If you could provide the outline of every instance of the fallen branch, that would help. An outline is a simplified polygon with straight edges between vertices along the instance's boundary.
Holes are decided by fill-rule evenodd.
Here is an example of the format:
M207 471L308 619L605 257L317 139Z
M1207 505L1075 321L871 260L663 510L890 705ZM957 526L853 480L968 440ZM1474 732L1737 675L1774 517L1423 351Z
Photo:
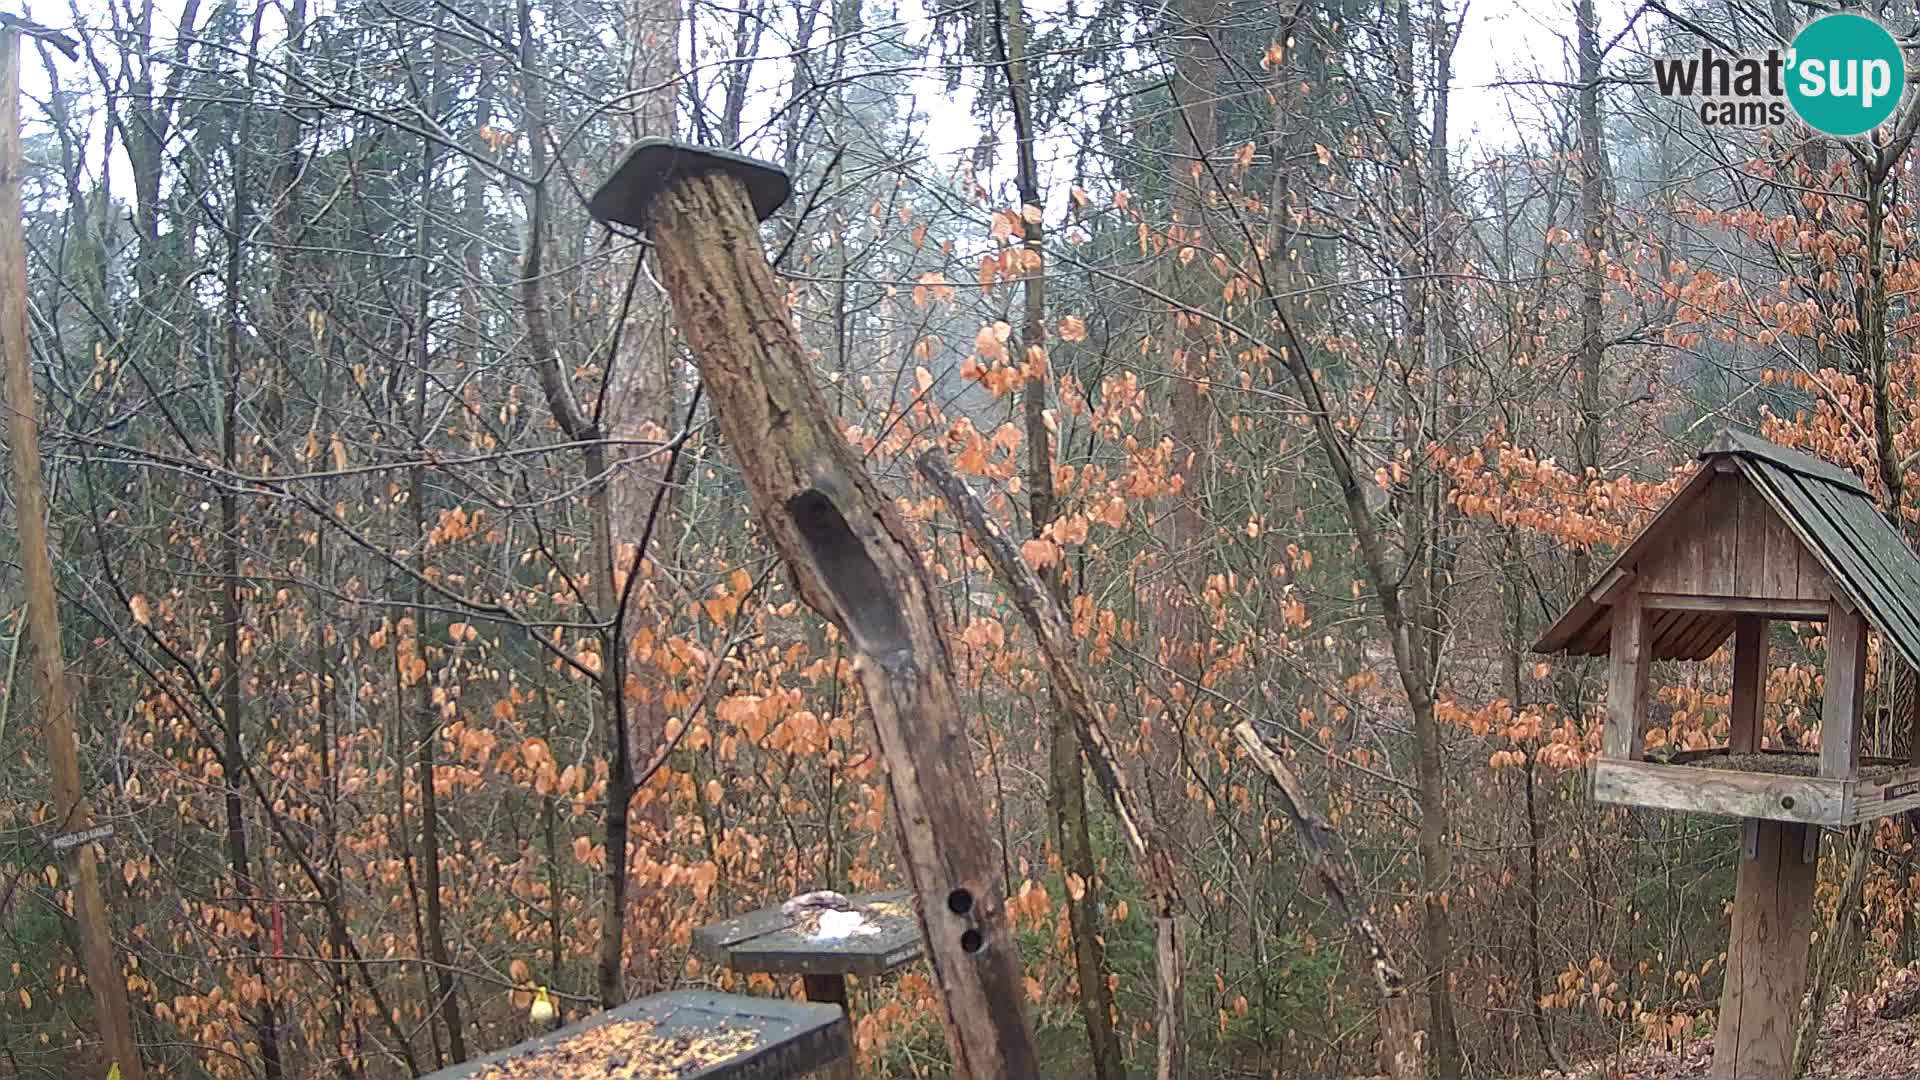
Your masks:
M1242 720L1231 731L1257 767L1270 778L1281 794L1283 805L1306 859L1322 883L1323 889L1367 954L1373 973L1379 998L1381 1040L1390 1075L1395 1080L1422 1080L1426 1075L1423 1048L1415 1028L1404 978L1392 962L1389 950L1358 894L1347 848L1337 832L1316 810L1296 776L1247 721Z
M1184 970L1182 932L1179 922L1183 907L1172 860L1155 834L1149 810L1134 793L1118 762L1097 710L1090 680L1080 662L1071 627L1059 601L1048 591L1003 530L988 518L980 501L952 469L944 454L935 448L919 458L918 469L939 490L975 545L985 554L995 574L1027 622L1046 661L1056 705L1071 718L1084 755L1101 790L1120 824L1126 842L1144 877L1156 920L1158 1078L1169 1080L1183 1075L1181 1020Z

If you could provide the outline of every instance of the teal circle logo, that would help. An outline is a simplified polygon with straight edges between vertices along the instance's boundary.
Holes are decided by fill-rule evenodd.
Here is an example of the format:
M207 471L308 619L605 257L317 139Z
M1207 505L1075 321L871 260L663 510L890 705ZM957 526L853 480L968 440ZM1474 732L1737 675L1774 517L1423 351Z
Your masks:
M1787 95L1794 112L1811 128L1832 136L1851 137L1865 134L1887 120L1899 104L1906 86L1906 62L1897 41L1880 23L1861 15L1845 13L1822 16L1805 26L1794 39L1788 62Z

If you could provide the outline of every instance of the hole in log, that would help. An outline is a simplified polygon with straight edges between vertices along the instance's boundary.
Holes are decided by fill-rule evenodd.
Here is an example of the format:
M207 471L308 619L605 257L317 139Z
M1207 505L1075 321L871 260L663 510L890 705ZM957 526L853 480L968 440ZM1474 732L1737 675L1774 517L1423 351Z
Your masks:
M1790 810L1794 808L1795 804L1795 799L1791 796L1783 796L1780 800L1780 804L1783 809Z
M886 666L910 656L911 641L904 618L879 569L849 525L835 502L819 488L810 488L790 498L785 504L816 566L832 594L856 646Z
M971 954L977 953L984 947L984 935L976 928L969 928L961 935L961 946L964 952Z
M956 915L965 916L970 912L973 905L973 899L969 891L963 888L953 890L947 899L947 905L950 911Z

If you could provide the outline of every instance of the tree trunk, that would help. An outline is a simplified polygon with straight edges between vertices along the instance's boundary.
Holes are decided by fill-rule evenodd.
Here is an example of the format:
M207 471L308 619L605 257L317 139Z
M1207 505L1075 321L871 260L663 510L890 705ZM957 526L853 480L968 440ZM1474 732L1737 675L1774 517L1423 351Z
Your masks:
M1575 0L1579 89L1576 102L1580 158L1579 208L1581 225L1580 328L1577 399L1578 416L1574 460L1583 484L1591 485L1598 480L1603 413L1604 341L1603 315L1604 261L1606 252L1603 189L1604 146L1600 106L1601 59L1594 0ZM1592 554L1585 546L1575 549L1571 572L1575 588L1585 588L1592 575Z
M412 678L414 693L416 775L420 801L420 859L424 897L426 943L438 992L429 1003L429 1023L437 1016L446 1026L448 1055L454 1065L466 1061L465 1032L446 934L441 872L440 831L437 786L438 711L432 699L432 675L427 651L428 617L426 606L428 519L424 465L409 468L409 504L412 515L412 546L415 575L409 616L413 624L414 671L402 673ZM425 457L428 451L427 398L432 388L430 330L432 315L429 296L434 172L439 158L439 141L423 138L417 183L420 199L415 238L413 296L413 360L415 370L410 421L415 454ZM441 62L444 45L436 32L430 43L426 74L428 114L436 119L444 113L447 81Z
M1214 180L1205 165L1218 139L1217 100L1219 93L1216 65L1219 61L1210 38L1220 25L1220 0L1179 0L1173 48L1174 133L1169 169L1175 275L1186 261L1179 256L1181 247L1196 246L1204 253L1193 261L1202 265L1213 241L1206 226L1208 199ZM1194 557L1206 534L1204 510L1211 473L1212 441L1208 415L1209 405L1200 385L1211 375L1211 331L1208 324L1182 309L1171 313L1177 330L1168 422L1175 445L1174 467L1184 483L1173 499L1168 540L1171 557L1183 564ZM1168 292L1191 302L1199 293L1175 284Z
M627 650L619 643L619 598L614 589L615 568L605 442L575 398L568 374L561 368L547 319L543 261L548 200L546 184L548 124L544 75L539 69L529 0L519 0L518 9L523 125L530 142L531 187L521 274L522 305L534 367L555 422L570 440L587 443L582 464L591 487L588 497L592 536L590 551L590 595L594 620L607 628L600 633L601 667L593 682L605 709L606 751L609 764L603 830L605 860L601 934L595 978L602 1007L610 1009L626 1001L625 927L628 910L630 816L634 787L632 742L626 707ZM637 556L632 571L639 573Z
M678 177L648 208L649 230L681 331L689 343L768 540L789 566L802 599L841 628L852 648L882 758L934 982L941 995L956 1077L979 1079L1039 1075L1031 1035L1022 1010L1018 959L953 677L946 629L930 581L892 501L882 497L825 407L766 260L744 182L716 171Z
M83 786L58 613L56 585L48 532L48 515L27 334L27 265L21 194L24 165L20 135L20 32L9 28L0 31L0 341L4 346L6 366L4 410L8 419L21 573L27 594L26 628L35 649L38 698L46 725L55 806L60 833L87 831L94 824ZM67 849L66 860L73 891L81 954L107 1059L119 1066L122 1080L142 1080L144 1073L122 968L113 944L98 856L92 843L78 843Z
M1082 1022L1087 1034L1094 1080L1125 1080L1121 1049L1114 1027L1114 1007L1099 924L1102 893L1088 827L1084 774L1070 716L1056 704L1050 721L1049 808L1063 873L1084 883L1081 891L1067 889L1066 903ZM1032 535L1039 538L1058 515L1052 444L1045 416L1051 361L1039 363L1035 354L1044 355L1046 335L1045 225L1044 219L1024 221L1024 243L1030 263L1023 279L1024 319L1015 355L1035 371L1022 389L1022 402L1027 458L1026 474ZM1006 0L996 31L1014 119L1018 155L1017 182L1023 207L1044 208L1035 155L1030 73L1026 64L1030 29L1022 0ZM1045 586L1055 602L1064 606L1068 599L1064 565L1056 564L1045 576Z
M645 453L638 443L663 441L675 413L673 335L666 298L643 272L637 249L630 273L635 277L607 379L598 428L612 442L606 451L617 464ZM620 465L606 479L608 564L644 583L657 580L677 562L678 530L673 522L671 477L662 477L648 455L643 466ZM666 741L666 683L655 664L636 656L636 643L648 636L662 637L664 604L635 584L601 615L616 620L609 651L619 653L621 677L608 691L622 696L630 755L649 761ZM674 135L679 68L678 37L681 16L679 0L629 0L630 89L638 92L631 134L638 137ZM642 807L639 822L628 821L628 843L642 852L668 837L670 802L658 798ZM655 884L643 878L633 881L631 900L621 906L646 911L659 901Z
M1184 934L1181 920L1186 913L1171 853L1155 826L1147 805L1136 795L1105 730L1091 682L1078 659L1073 630L1056 590L1042 583L1008 537L986 517L984 508L936 448L921 456L917 469L938 489L1027 622L1047 666L1056 710L1070 717L1082 752L1114 815L1141 874L1156 918L1156 1043L1158 1080L1177 1080L1184 1075Z
M1429 1016L1428 1043L1440 1080L1457 1080L1463 1072L1451 988L1451 917L1447 893L1451 886L1451 839L1440 728L1430 707L1412 714L1416 783L1420 807L1417 842L1423 907L1423 960ZM1430 384L1427 274L1431 268L1431 242L1426 183L1419 155L1419 123L1413 62L1414 33L1410 0L1398 0L1395 7L1397 73L1407 158L1402 162L1403 197L1412 234L1406 283L1407 331L1401 358L1399 435L1408 461L1424 476L1430 409L1420 383ZM1403 680L1420 683L1424 697L1437 674L1438 610L1432 593L1434 546L1438 539L1422 484L1409 484L1401 494L1401 544L1412 565L1405 576L1406 633L1412 638L1418 662L1403 672Z
M267 1080L277 1080L283 1074L276 1013L261 956L259 902L253 872L240 779L247 766L243 742L244 710L241 539L237 493L227 484L219 496L222 589L220 594L223 658L220 686L227 858L237 904L257 916L246 938L252 974L261 984L261 996L252 1020ZM244 288L242 239L251 214L245 180L233 184L226 233L223 291L225 295L224 362L221 417L222 465L231 474L242 471L238 455L239 404L245 367L241 294ZM249 113L244 113L230 148L234 176L245 179L251 166ZM248 68L251 75L254 60L250 49ZM257 48L257 28L252 48Z

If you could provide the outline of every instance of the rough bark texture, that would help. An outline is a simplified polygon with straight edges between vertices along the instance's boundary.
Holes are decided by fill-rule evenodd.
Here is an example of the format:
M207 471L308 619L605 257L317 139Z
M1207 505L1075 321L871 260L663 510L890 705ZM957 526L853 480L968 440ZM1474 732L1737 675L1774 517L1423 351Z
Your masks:
M651 204L649 230L681 333L690 346L769 542L785 561L803 600L845 632L871 714L935 985L940 991L956 1076L983 1078L1038 1076L1032 1038L1021 1005L1022 986L1001 880L956 693L945 627L929 581L893 503L881 495L825 406L764 255L744 184L729 175L708 173L679 180Z
M1181 919L1183 906L1172 857L1157 834L1148 807L1133 790L1102 723L1090 679L1078 660L1073 630L1062 605L1020 555L1010 538L987 517L983 507L937 449L920 457L919 469L939 490L1029 625L1048 668L1055 708L1071 718L1084 757L1121 827L1122 835L1141 872L1156 919L1156 1043L1158 1080L1171 1080L1184 1075L1184 1045L1181 1020L1184 1004L1184 968Z
M47 509L27 337L26 252L20 189L23 165L20 137L19 80L20 44L17 30L0 30L0 276L0 339L4 339L6 366L5 411L8 417L21 570L27 593L27 629L37 656L37 690L46 722L57 821L61 833L85 831L94 825L83 790L71 698L66 678L47 523ZM144 1075L121 967L113 946L96 846L84 842L67 849L65 863L71 881L83 962L106 1057L119 1064L122 1080L142 1080Z
M1575 464L1590 481L1599 464L1604 348L1602 321L1604 237L1603 150L1600 111L1600 54L1594 0L1576 0L1578 77L1577 116L1581 158L1579 204L1583 246L1587 262L1581 278L1578 419L1575 443ZM1590 556L1582 555L1573 569L1573 579L1580 584L1590 579Z

